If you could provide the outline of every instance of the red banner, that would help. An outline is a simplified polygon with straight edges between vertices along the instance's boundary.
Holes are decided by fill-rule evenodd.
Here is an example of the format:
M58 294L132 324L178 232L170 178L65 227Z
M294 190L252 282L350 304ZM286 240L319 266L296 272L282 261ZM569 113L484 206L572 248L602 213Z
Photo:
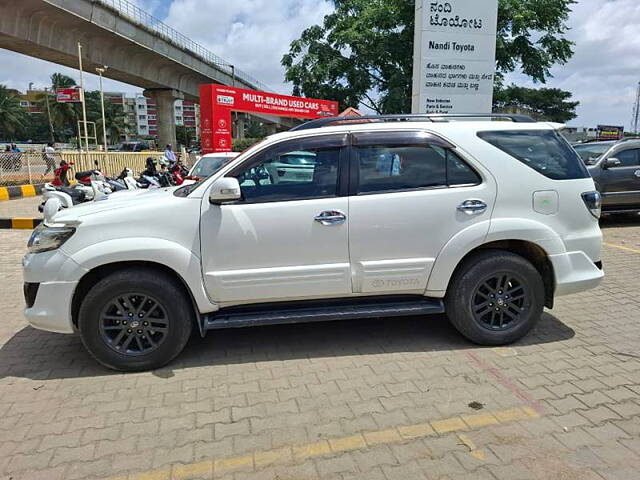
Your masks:
M214 84L200 86L201 128L202 153L228 152L232 150L232 131L231 112L236 111L252 113L259 113L284 117L311 119L338 116L338 102L323 100L281 95Z
M57 88L56 91L56 101L59 103L79 103L82 101L81 92L81 88Z

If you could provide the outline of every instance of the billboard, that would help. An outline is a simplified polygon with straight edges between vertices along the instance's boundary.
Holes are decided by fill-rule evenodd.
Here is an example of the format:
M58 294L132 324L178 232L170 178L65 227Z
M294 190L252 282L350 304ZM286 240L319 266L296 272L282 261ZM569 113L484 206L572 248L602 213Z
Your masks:
M597 140L621 140L624 136L624 126L615 126L597 125Z
M82 102L82 92L80 88L56 88L56 101L59 103L78 103Z
M311 119L338 116L338 102L307 98L290 96L213 84L200 86L201 132L202 153L228 152L232 150L232 129L231 112L235 111L304 119Z
M452 0L446 1L416 0L416 17L412 106L412 113L476 113L483 114L492 112L493 87L494 81L498 0Z

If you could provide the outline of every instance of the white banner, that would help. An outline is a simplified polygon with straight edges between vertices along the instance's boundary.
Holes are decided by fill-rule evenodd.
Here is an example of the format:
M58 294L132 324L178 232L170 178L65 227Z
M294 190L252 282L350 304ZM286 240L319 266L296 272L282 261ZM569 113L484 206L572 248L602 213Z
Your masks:
M416 0L416 18L412 109L412 113L492 113L493 84L495 72L495 56L498 0L450 0L446 2L425 0Z

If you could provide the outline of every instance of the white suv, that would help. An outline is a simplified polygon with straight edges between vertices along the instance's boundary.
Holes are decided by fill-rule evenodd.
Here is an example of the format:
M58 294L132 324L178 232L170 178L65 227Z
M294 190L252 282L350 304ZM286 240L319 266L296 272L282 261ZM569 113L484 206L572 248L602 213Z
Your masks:
M602 239L598 223L601 200L583 163L552 125L517 116L493 117L479 119L448 116L398 116L319 120L271 137L250 149L200 184L111 197L48 215L29 240L29 252L23 260L27 319L34 327L64 334L78 332L90 353L102 364L121 371L157 368L179 355L193 329L204 335L208 330L245 326L425 314L446 312L457 329L471 341L486 345L506 344L522 337L536 324L545 306L552 308L555 297L596 287L603 276L600 254ZM290 153L304 154L313 173L279 182L272 172Z

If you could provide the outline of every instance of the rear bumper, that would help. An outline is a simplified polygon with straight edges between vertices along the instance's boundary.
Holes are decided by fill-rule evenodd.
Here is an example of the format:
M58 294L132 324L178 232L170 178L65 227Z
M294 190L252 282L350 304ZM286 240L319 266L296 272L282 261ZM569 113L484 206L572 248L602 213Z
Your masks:
M552 255L549 257L554 269L556 283L555 296L562 296L577 293L597 287L601 282L604 276L601 262L595 262L590 259L585 252L581 251Z

